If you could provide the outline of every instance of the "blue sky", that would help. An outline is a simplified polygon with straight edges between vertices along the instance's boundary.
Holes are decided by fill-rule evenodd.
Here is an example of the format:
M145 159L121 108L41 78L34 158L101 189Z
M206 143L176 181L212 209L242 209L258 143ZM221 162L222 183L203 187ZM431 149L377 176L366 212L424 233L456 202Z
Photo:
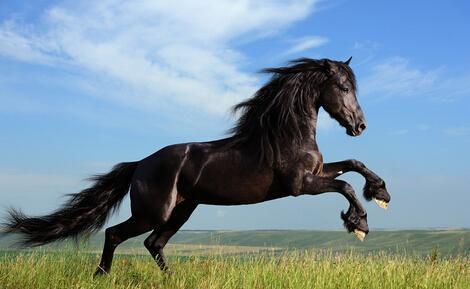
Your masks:
M354 158L361 160L385 179L393 199L388 212L383 211L370 202L366 204L370 228L470 227L468 213L470 168L470 52L468 1L323 1L305 0L283 1L159 1L140 0L131 2L103 1L0 1L0 205L20 207L26 212L36 214L47 213L64 201L63 194L77 191L87 186L86 177L106 171L115 163L141 159L169 143L203 141L224 137L235 119L227 113L230 106L248 97L267 79L257 72L264 67L283 65L289 60L301 56L344 60L353 55L351 66L357 74L359 89L358 96L368 122L368 130L359 138L348 137L340 126L322 112L317 137L326 162ZM341 229L340 213L348 204L338 193L313 197L286 198L257 205L230 207L199 206L184 229ZM358 175L348 173L345 177L361 195L363 181ZM129 216L129 205L125 202L112 224Z

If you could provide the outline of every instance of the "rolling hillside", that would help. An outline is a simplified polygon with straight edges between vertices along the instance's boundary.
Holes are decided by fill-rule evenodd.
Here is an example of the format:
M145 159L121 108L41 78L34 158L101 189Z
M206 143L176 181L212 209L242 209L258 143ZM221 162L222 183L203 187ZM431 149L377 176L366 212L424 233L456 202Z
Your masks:
M436 250L443 256L461 254L470 256L470 229L454 229L452 230L411 230L389 231L375 231L370 233L364 242L360 242L351 234L341 231L273 230L241 231L181 231L171 239L169 250L170 254L190 255L198 251L216 248L220 251L228 253L258 252L263 250L318 249L325 249L337 252L353 250L357 252L373 252L384 251L392 253L426 255ZM144 235L124 242L119 248L120 252L144 253L143 241L146 236ZM101 231L85 242L81 242L79 246L83 249L91 251L99 251L102 247L104 235ZM11 236L0 237L0 250L14 250L17 248L11 246L17 239ZM47 249L56 249L65 245L60 243L46 246Z

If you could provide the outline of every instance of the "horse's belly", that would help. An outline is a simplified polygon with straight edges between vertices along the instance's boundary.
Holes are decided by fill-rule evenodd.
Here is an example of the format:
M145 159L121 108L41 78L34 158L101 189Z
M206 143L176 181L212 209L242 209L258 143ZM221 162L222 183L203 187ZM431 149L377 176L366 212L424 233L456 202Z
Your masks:
M206 169L190 192L192 198L203 204L226 205L252 204L270 199L272 181L273 177L271 171L259 172L255 172L239 171L235 169L227 168L215 170Z

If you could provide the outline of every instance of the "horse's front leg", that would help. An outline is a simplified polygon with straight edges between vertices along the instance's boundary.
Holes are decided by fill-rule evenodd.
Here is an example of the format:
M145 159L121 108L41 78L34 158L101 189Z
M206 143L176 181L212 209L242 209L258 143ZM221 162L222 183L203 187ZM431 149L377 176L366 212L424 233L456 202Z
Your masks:
M357 198L351 185L344 181L335 179L317 176L307 172L303 179L302 188L300 194L316 195L329 192L337 192L343 195L349 202L349 208L347 212L341 212L341 217L344 222L344 225L348 232L353 232L362 242L369 230L367 222L367 215L365 210Z
M321 176L335 178L347 172L353 171L358 173L362 175L366 180L366 182L363 191L364 196L367 201L373 200L382 208L387 209L389 203L391 198L387 191L386 186L384 180L372 171L366 167L363 163L357 160L346 160L341 162L325 163L323 166L323 170Z

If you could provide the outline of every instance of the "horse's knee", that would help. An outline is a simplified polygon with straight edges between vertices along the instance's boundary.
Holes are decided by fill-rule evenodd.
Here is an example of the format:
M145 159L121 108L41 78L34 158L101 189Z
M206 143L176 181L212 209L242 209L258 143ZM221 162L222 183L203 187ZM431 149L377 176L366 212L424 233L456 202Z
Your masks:
M360 161L355 159L349 159L345 161L348 165L349 169L354 170L366 168L366 167L363 162Z
M151 252L152 255L154 255L158 253L160 253L164 246L160 240L160 236L156 234L152 234L144 240L144 245L147 249L147 250Z

